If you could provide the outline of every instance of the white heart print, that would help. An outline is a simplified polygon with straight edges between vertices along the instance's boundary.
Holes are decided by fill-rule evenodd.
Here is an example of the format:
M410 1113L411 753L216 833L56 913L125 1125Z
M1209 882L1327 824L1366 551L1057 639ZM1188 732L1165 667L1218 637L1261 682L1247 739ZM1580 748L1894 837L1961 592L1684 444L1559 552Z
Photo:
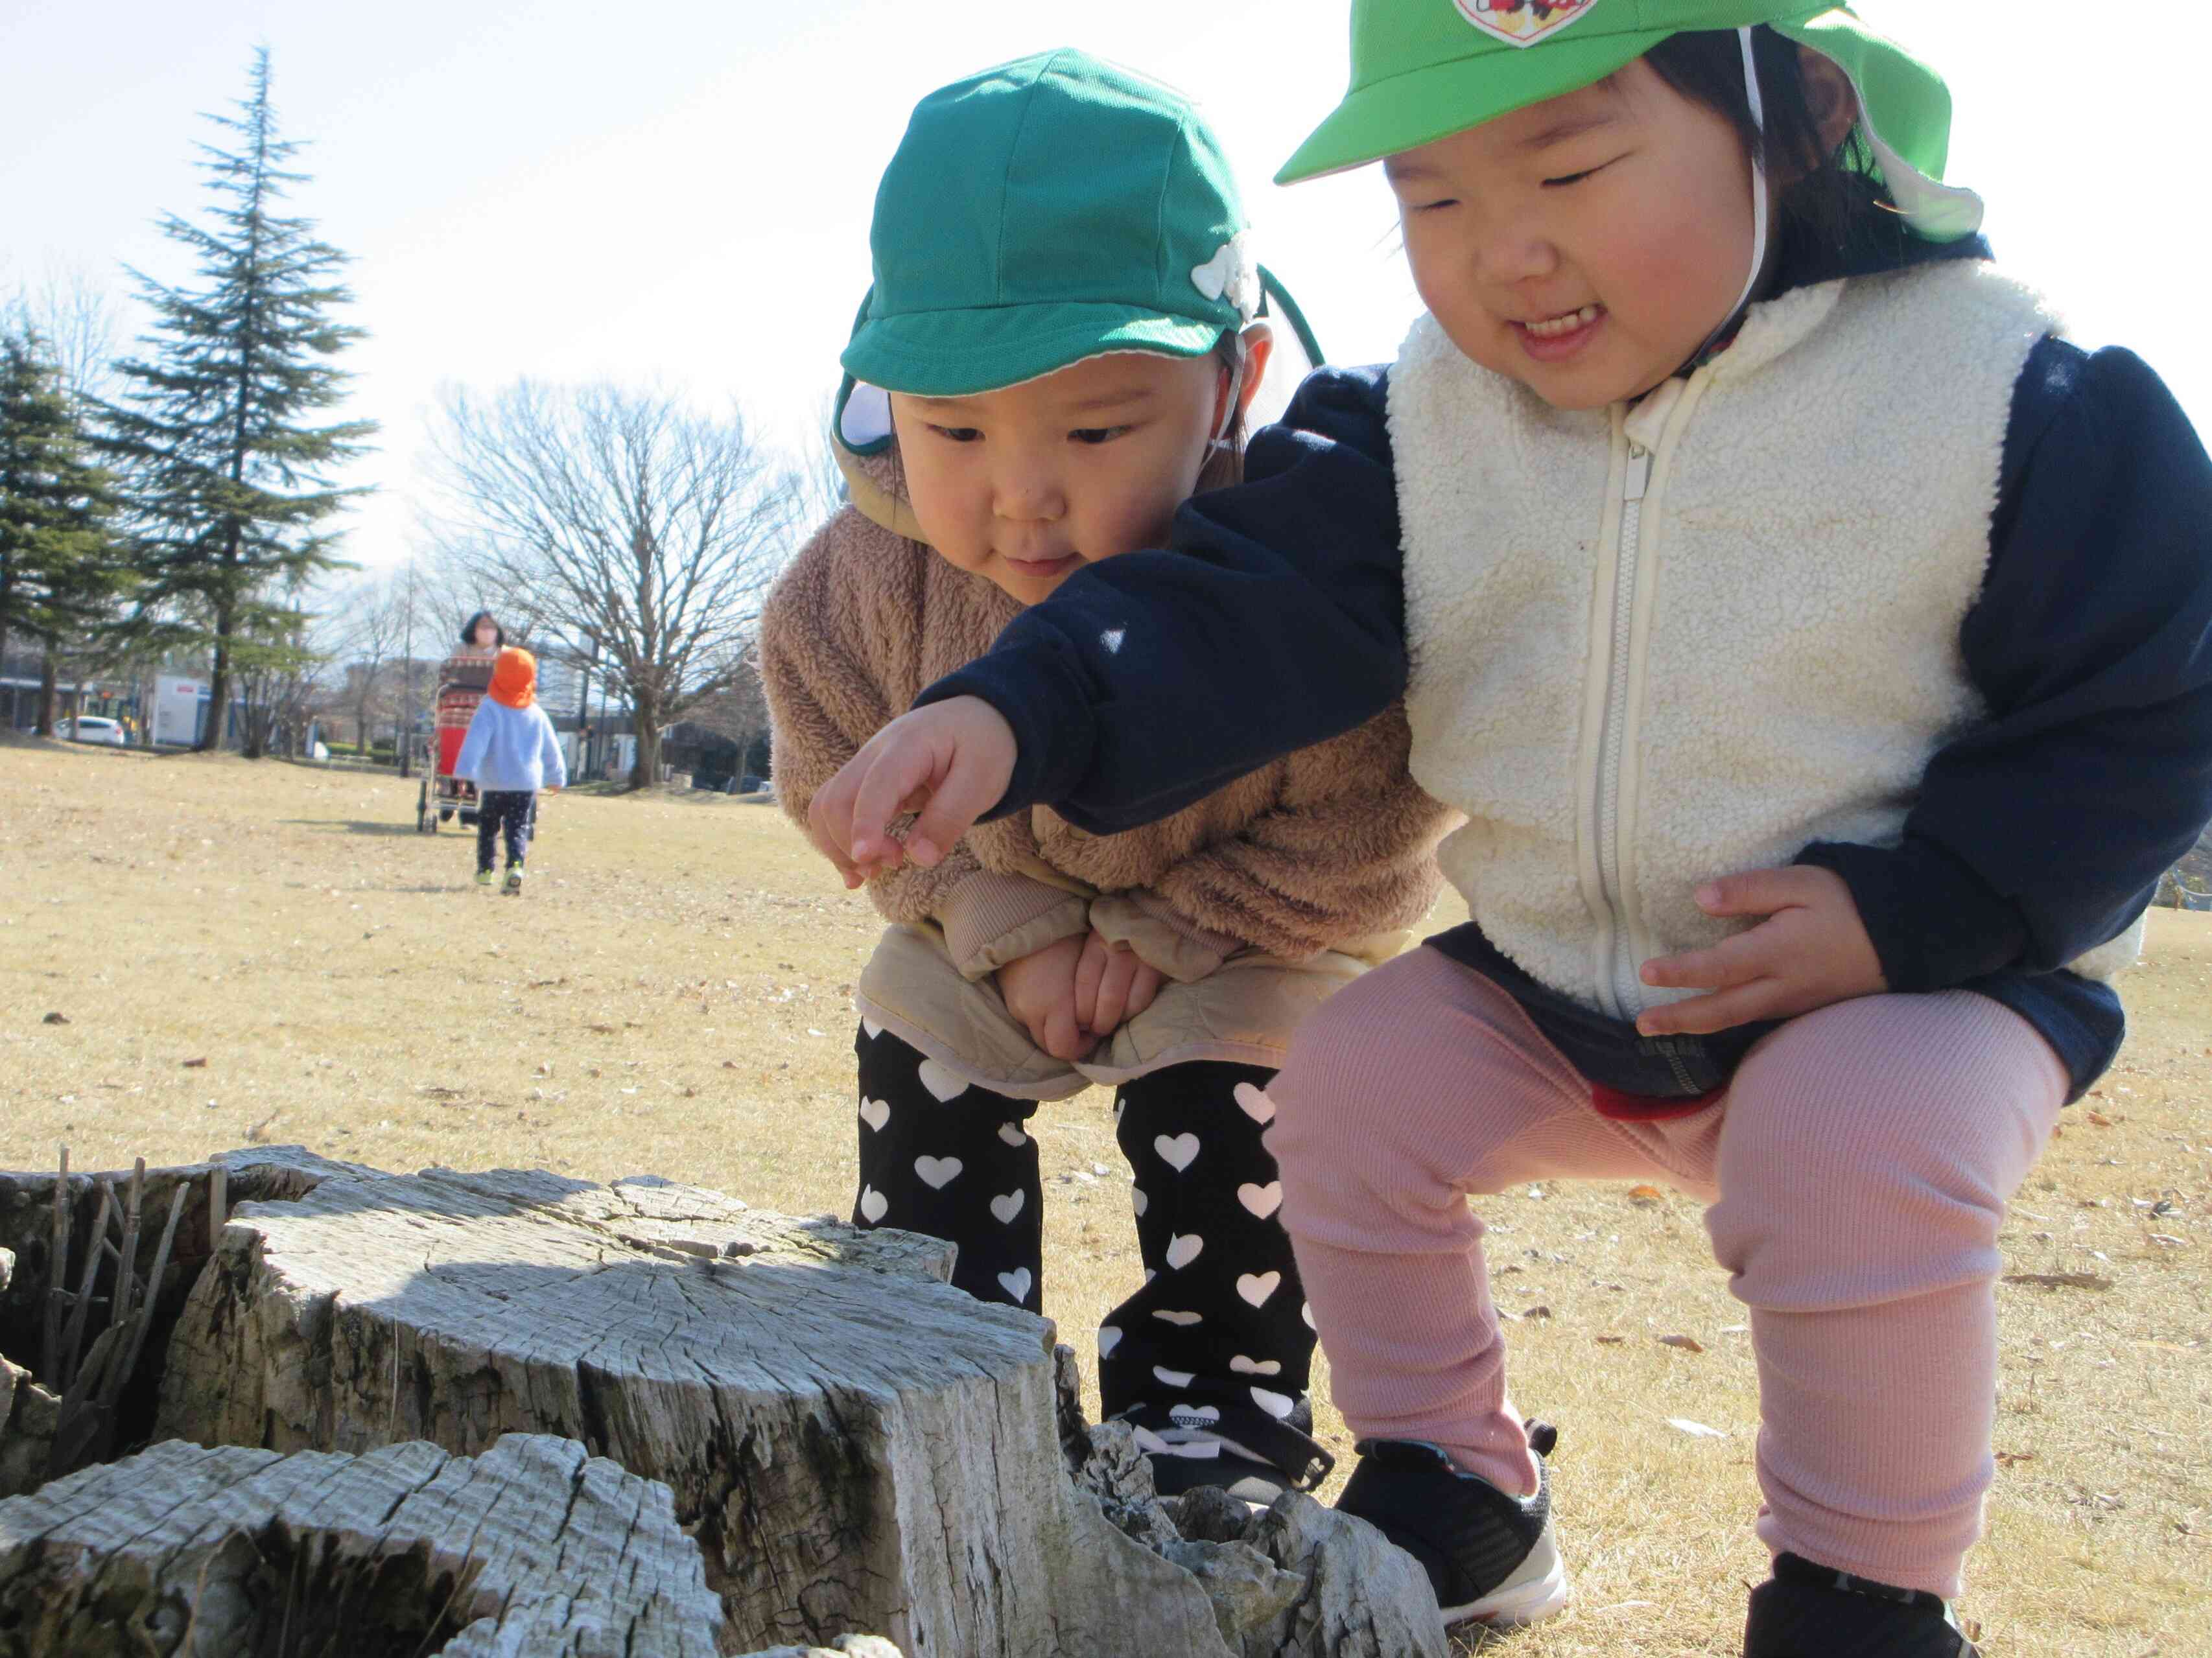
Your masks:
M992 1198L989 1206L992 1214L1001 1224L1012 1224L1024 1207L1025 1193L1018 1190L1012 1193Z
M1160 1366L1155 1366L1153 1371L1155 1377L1165 1386L1178 1389L1188 1388L1194 1379L1195 1373L1172 1370Z
M1312 1329L1316 1327L1310 1303L1302 1303L1301 1311L1301 1318L1308 1328Z
M916 1157L914 1167L917 1176L933 1189L941 1189L961 1173L964 1166L960 1159L952 1157L940 1158L930 1156Z
M872 1131L880 1132L888 1122L891 1110L886 1101L863 1100L859 1114L861 1120Z
M1264 1305L1279 1286L1283 1275L1278 1271L1271 1271L1264 1274L1256 1275L1249 1274L1240 1275L1236 1285L1238 1295L1249 1304L1256 1308Z
M860 1215L871 1224L880 1222L887 1212L888 1203L884 1194L870 1187L864 1187L858 1206Z
M1168 1310L1156 1309L1152 1315L1158 1319L1183 1327L1195 1326L1202 1321L1202 1315L1195 1311Z
M1029 1138L1024 1130L1014 1123L1002 1123L997 1130L998 1137L1007 1145L1018 1148L1029 1144Z
M1172 1138L1164 1135L1155 1137L1154 1150L1163 1161L1179 1172L1187 1169L1198 1156L1200 1147L1198 1137L1190 1132Z
M1097 1351L1102 1359L1109 1355L1121 1340L1122 1333L1117 1327L1102 1327L1097 1333Z
M1165 1255L1166 1263L1171 1269L1181 1270L1200 1256L1204 1246L1203 1238L1196 1235L1181 1235L1171 1237Z
M940 1102L948 1102L967 1091L969 1084L933 1060L924 1059L917 1067L917 1078L929 1093Z
M1007 1291L1018 1305L1026 1301L1032 1282L1032 1275L1028 1268L1023 1267L997 1274L998 1281Z
M1281 1200L1281 1185L1279 1180L1263 1186L1248 1182L1239 1185L1237 1196L1241 1205L1255 1216L1264 1220L1273 1216L1279 1206Z
M1288 1418L1294 1408L1295 1402L1291 1397L1257 1386L1250 1387L1249 1392L1254 1401L1278 1420Z
M1146 1213L1148 1204L1148 1195L1140 1188L1133 1187L1132 1190L1133 1211L1136 1217L1140 1218Z
M1273 1376L1279 1373L1281 1367L1279 1360L1255 1361L1244 1355L1236 1355L1231 1360L1231 1370L1241 1374Z
M1212 1405L1194 1406L1187 1402L1179 1402L1170 1408L1170 1419L1185 1430L1211 1427L1220 1420L1219 1408Z
M1276 1114L1276 1107L1270 1098L1260 1089L1249 1083L1237 1083L1232 1091L1237 1104L1252 1120L1263 1126L1272 1122Z

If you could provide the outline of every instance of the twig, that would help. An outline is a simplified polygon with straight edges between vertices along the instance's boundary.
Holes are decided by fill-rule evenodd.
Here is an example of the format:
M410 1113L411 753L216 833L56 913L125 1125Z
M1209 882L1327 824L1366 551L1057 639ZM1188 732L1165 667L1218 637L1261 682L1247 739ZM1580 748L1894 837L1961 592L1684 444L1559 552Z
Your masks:
M141 1308L141 1317L134 1330L127 1354L119 1366L111 1371L107 1385L103 1391L103 1403L111 1408L117 1402L123 1387L136 1372L140 1355L153 1319L186 1194L186 1186L181 1180L174 1188L167 1218L157 1248Z
M101 1260L101 1251L94 1246L88 1249L76 1300L70 1315L58 1364L48 1383L58 1391L65 1392L75 1372L96 1276ZM102 1201L91 1234L96 1241L103 1236L114 1199L112 1188L104 1180L99 1182Z
M43 1366L45 1377L51 1385L56 1381L64 1304L69 1300L66 1283L70 1224L68 1189L69 1151L65 1144L59 1147L59 1171L53 1193L52 1242L48 1264L48 1288L43 1332Z
M111 1324L120 1324L131 1311L142 1214L145 1169L144 1158L137 1158L129 1187L118 1280L110 1313Z
M101 1417L98 1406L87 1400L124 1333L121 1327L112 1325L100 1333L85 1358L85 1362L62 1399L56 1415L56 1427L49 1462L49 1477L57 1478L73 1471L82 1459L84 1452L100 1430Z

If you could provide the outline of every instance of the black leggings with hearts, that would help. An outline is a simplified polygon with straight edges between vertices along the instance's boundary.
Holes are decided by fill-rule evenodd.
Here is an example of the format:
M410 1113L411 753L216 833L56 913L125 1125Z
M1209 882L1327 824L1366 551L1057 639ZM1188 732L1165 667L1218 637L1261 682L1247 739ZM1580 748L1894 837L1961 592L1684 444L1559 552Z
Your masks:
M1233 1063L1197 1062L1164 1068L1121 1085L1116 1096L1117 1139L1129 1167L1144 1284L1108 1315L1098 1333L1099 1381L1104 1414L1128 1418L1180 1443L1208 1429L1298 1479L1317 1461L1307 1389L1314 1341L1288 1236L1277 1217L1281 1191L1274 1163L1261 1142L1273 1108L1262 1091L1273 1072ZM1036 1310L1042 1305L1042 1187L1037 1141L1026 1130L1036 1104L964 1084L891 1033L864 1022L858 1035L860 1180L855 1224L897 1227L951 1241L959 1247L953 1283L979 1298ZM1111 1200L1087 1165L1060 1188L1083 1202Z

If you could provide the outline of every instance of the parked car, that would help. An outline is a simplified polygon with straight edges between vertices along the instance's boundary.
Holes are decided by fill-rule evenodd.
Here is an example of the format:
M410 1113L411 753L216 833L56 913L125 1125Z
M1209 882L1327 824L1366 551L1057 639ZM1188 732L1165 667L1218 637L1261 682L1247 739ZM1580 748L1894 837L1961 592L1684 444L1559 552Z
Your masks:
M58 735L65 739L106 745L127 746L129 739L121 724L115 720L95 716L82 716L58 722L56 729Z

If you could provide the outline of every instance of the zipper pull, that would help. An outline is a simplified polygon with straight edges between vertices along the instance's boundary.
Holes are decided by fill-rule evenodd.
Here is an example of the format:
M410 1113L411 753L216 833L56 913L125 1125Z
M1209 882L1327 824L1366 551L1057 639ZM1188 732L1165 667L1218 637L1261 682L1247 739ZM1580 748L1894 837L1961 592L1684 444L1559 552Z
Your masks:
M1651 466L1651 455L1650 450L1632 442L1629 450L1629 457L1624 489L1624 500L1631 501L1639 501L1645 497Z

